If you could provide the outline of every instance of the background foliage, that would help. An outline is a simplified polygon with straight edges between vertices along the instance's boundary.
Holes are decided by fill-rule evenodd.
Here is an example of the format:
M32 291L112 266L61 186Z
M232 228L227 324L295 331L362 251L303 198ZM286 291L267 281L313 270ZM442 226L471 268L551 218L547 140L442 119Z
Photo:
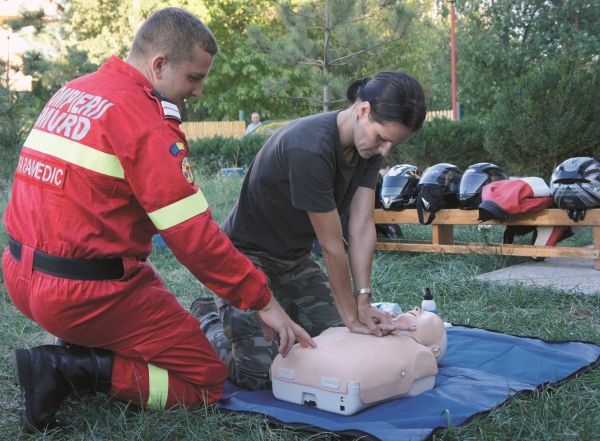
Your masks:
M124 57L139 22L156 8L168 5L186 7L209 24L221 46L201 99L189 101L184 113L188 120L237 119L239 110L258 111L266 118L291 118L320 111L322 106L295 97L322 97L324 81L331 86L334 100L340 98L349 80L368 76L380 70L404 69L420 80L426 91L430 110L450 108L450 88L448 2L444 0L380 0L332 1L339 25L334 41L338 57L371 47L326 74L315 65L305 68L275 52L277 45L293 54L311 54L313 61L324 59L318 49L323 40L321 2L306 0L251 0L171 1L63 0L66 14L59 23L47 23L36 12L4 25L16 32L30 24L39 31L38 38L51 43L51 50L27 53L21 65L0 63L0 215L7 203L16 154L41 106L66 81L93 70L112 53ZM548 175L555 163L572 155L599 154L598 117L600 110L598 71L600 56L600 8L595 0L457 0L457 47L459 97L468 118L456 123L434 119L388 160L393 163L413 162L423 168L436 162L453 162L464 169L469 163L490 160L514 173ZM373 280L378 300L399 302L406 309L419 302L423 286L432 286L440 312L446 320L548 339L600 341L600 296L558 292L548 288L508 287L482 284L474 276L506 265L507 258L475 255L448 255L377 252ZM0 279L0 377L4 379L0 384L0 439L107 439L116 440L181 439L331 440L335 435L299 433L271 425L262 418L220 413L216 408L162 412L138 410L100 398L84 397L82 404L67 402L61 413L68 418L73 431L32 436L20 432L17 389L11 383L9 355L12 347L48 343L51 338L41 328L18 313L7 295ZM600 431L599 408L600 373L598 369L566 384L544 388L530 396L519 396L465 426L438 433L433 439L511 440L516 439L595 439ZM223 220L235 200L241 180L212 177L223 166L247 166L265 138L247 136L241 140L218 138L190 143L194 166L199 169L202 187L218 220ZM152 257L167 284L185 306L206 289L181 267L169 251L156 249ZM4 79L19 68L35 78L31 93L15 93ZM431 234L427 227L402 228L407 238L424 238ZM361 14L361 8L371 10L387 5L397 12L384 17ZM304 8L313 9L313 26L291 18ZM459 240L481 240L480 233L473 229L459 233ZM340 12L351 4L353 17L365 20L349 23ZM396 35L401 39L373 48L375 41ZM4 228L0 223L0 250L7 243ZM257 38L266 44L257 50ZM583 243L590 243L589 229Z
M456 2L459 18L457 26L459 91L466 113L486 117L504 92L522 78L548 61L568 58L573 68L593 63L597 65L600 54L600 10L596 1L582 0L556 1L538 0L508 0L502 1L462 0Z
M125 56L137 26L153 10L168 5L186 7L210 25L221 47L205 86L204 97L188 100L183 113L186 120L237 120L242 109L247 119L252 111L259 111L265 119L287 119L321 111L325 101L331 109L342 107L345 90L350 81L383 70L403 69L418 78L424 86L430 110L450 108L450 87L448 2L440 0L407 0L399 2L384 0L215 0L210 2L164 1L65 0L65 16L59 23L47 23L34 11L8 24L15 33L31 24L40 39L52 43L53 50L27 52L21 66L9 66L34 76L33 92L16 94L0 83L0 110L4 123L0 129L0 148L16 150L45 101L67 80L92 71L111 54ZM596 115L600 114L598 62L600 58L600 8L592 1L509 0L502 2L479 0L456 1L457 25L458 95L465 115L471 118L454 125L438 121L430 122L409 144L396 152L389 162L414 162L422 167L439 162L453 162L464 167L469 163L490 160L506 166L512 173L547 176L556 164L574 155L599 155L600 149ZM230 142L222 140L221 157L211 153L212 162L245 164L246 159L229 155ZM1 61L0 72L5 79L6 63Z
M194 140L189 142L190 154L191 161L203 176L213 176L218 173L221 168L226 167L242 167L246 168L260 149L267 137L256 135L249 135L240 139L219 136L208 138Z
M570 157L581 156L595 156L600 158L600 124L598 124L598 112L600 100L600 70L597 63L585 65L577 64L573 65L569 60L556 60L533 68L499 94L498 100L491 113L489 128L485 136L485 148L487 153L509 167L512 172L518 174L530 174L549 178L555 166Z
M273 64L291 67L305 79L308 93L292 94L288 90L289 83L287 79L272 75L261 78L260 83L274 93L292 103L305 103L314 111L327 111L339 107L345 100L346 87L356 78L356 71L369 62L371 70L378 71L381 58L375 57L386 46L398 47L398 42L404 38L415 13L403 3L384 0L313 0L302 2L285 1L279 4L277 9L278 17L283 25L283 34L271 37L256 25L249 28L249 37L261 51L265 51ZM377 28L377 32L369 31Z
M489 161L493 162L494 158L483 149L484 139L484 128L478 119L466 118L457 122L437 118L425 124L419 132L409 139L409 142L405 145L396 146L386 160L386 164L391 166L402 163L408 163L418 166L422 171L428 166L443 162L449 162L463 170L471 164L478 162Z

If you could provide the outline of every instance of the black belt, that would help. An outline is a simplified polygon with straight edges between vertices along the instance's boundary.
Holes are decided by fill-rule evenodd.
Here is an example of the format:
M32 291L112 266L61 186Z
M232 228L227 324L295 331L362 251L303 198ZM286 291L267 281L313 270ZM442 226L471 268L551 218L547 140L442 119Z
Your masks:
M121 259L70 259L52 255L36 250L35 249L33 259L33 268L42 272L63 278L83 280L98 280L119 279L123 277L124 273L124 267ZM22 244L9 237L9 246L11 254L16 260L20 260L21 254Z

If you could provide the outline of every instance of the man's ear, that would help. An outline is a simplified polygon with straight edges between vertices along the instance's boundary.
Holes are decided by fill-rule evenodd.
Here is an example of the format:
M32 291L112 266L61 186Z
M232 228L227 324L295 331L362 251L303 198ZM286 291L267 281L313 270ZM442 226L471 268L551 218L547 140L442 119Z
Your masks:
M151 68L153 75L156 79L162 79L164 72L164 68L167 61L166 55L162 54L156 54L151 61Z

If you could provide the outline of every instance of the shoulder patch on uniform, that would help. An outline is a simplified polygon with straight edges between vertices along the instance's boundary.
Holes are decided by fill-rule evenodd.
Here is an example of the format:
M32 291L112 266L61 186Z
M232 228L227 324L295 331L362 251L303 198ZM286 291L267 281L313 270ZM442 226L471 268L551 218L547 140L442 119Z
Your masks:
M194 180L193 174L192 171L191 164L188 157L186 157L188 156L184 157L181 166L182 172L184 177L187 181L188 183L193 184Z
M180 123L182 122L180 113L177 105L170 101L165 97L155 90L152 90L151 94L158 99L161 105L163 111L163 115L165 119L175 119Z
M171 146L170 145L169 151L173 156L177 156L181 151L184 151L185 147L183 142L179 141L178 141Z

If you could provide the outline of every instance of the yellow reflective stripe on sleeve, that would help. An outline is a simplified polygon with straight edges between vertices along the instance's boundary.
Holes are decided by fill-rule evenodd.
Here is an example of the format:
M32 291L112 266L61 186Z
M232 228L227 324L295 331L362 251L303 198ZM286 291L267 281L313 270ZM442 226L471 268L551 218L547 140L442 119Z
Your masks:
M33 129L26 140L24 145L28 148L34 150L47 154L98 173L123 179L124 177L124 171L117 157L103 152L79 143L53 134Z
M168 385L169 387L168 371L162 368L157 367L151 364L148 364L149 382L149 391L147 403L147 407L153 409L165 409L168 397Z
M197 193L150 213L147 213L153 223L158 230L164 230L181 223L193 217L206 211L208 204L200 189Z

